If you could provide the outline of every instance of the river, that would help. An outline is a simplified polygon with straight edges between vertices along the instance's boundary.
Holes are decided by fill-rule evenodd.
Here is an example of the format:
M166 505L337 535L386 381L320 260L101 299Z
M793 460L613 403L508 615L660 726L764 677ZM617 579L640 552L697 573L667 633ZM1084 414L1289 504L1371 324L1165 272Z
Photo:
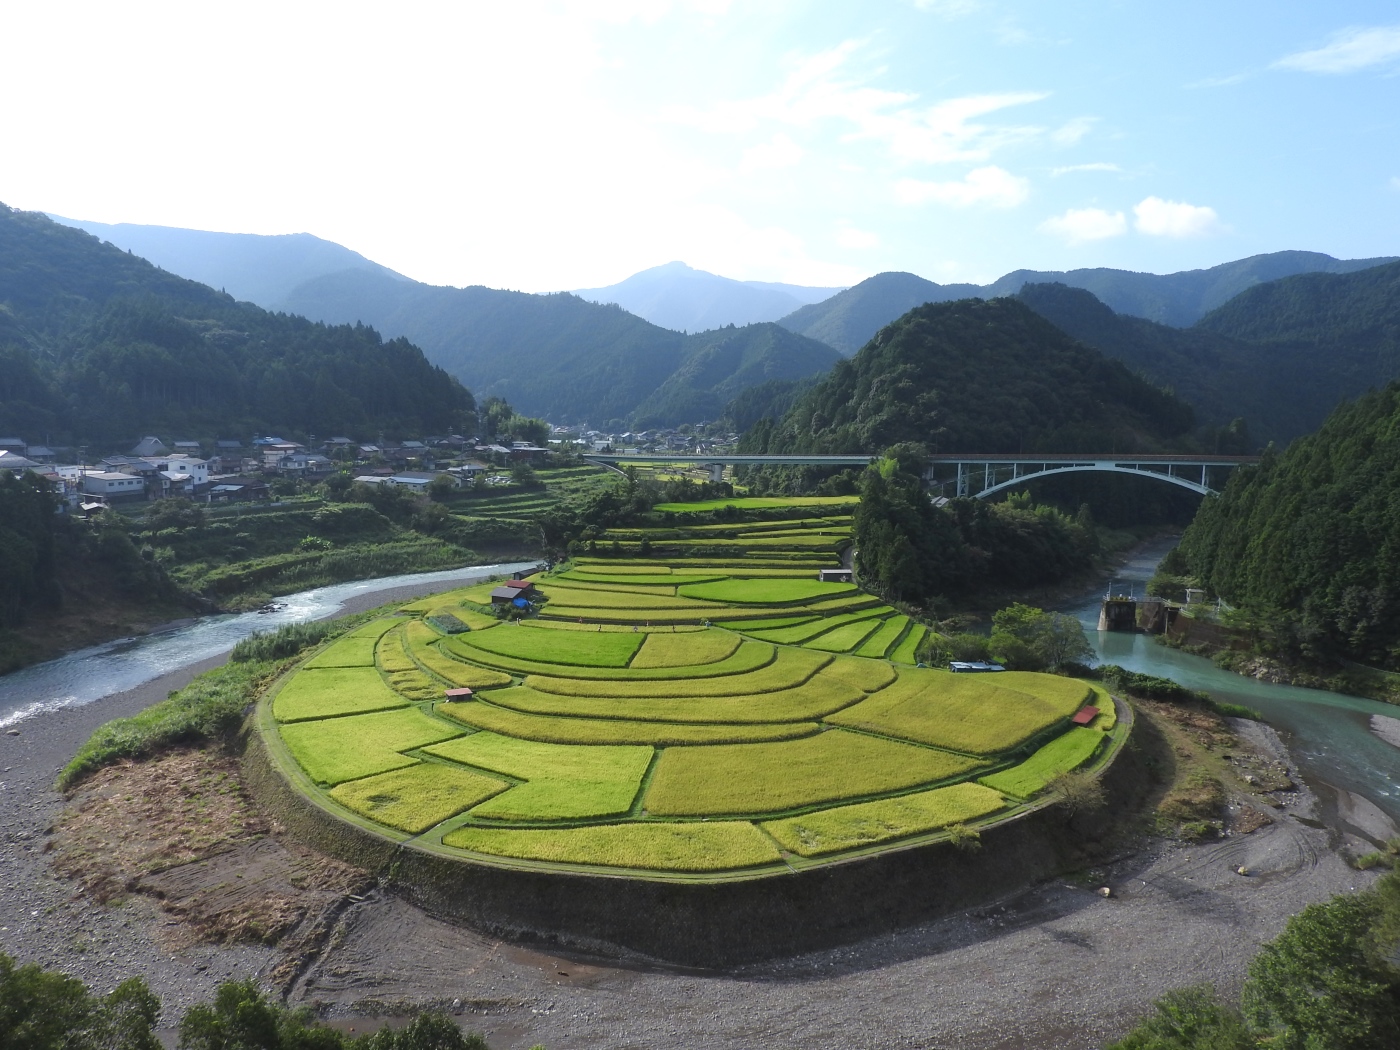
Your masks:
M1256 710L1283 735L1303 775L1330 807L1337 805L1339 790L1363 796L1400 824L1400 750L1370 732L1371 716L1400 718L1400 707L1330 692L1262 682L1221 669L1208 659L1167 647L1148 635L1096 631L1100 602L1096 599L1070 610L1081 622L1101 662L1117 664L1133 671L1169 678L1189 688L1205 691L1219 701L1240 704ZM1143 586L1176 540L1162 540L1146 546L1116 574L1115 580L1136 585L1136 593L1146 593Z
M269 610L201 617L171 629L135 638L125 638L70 653L56 659L31 666L0 678L0 729L47 711L87 704L140 685L168 673L230 651L237 642L259 631L270 631L286 624L323 619L337 615L349 600L379 592L444 584L444 589L463 581L535 567L533 562L484 565L350 582L312 589L276 599Z
M1370 732L1370 716L1400 717L1400 707L1318 690L1264 683L1217 668L1211 661L1170 648L1145 635L1096 631L1099 603L1097 597L1071 610L1084 625L1100 661L1167 678L1225 701L1252 707L1284 735L1306 779L1326 797L1349 791L1371 801L1395 821L1400 823L1400 750ZM359 581L318 588L280 598L271 611L203 617L164 632L105 643L0 678L0 729L54 709L90 703L230 650L242 638L286 624L334 617L350 599L405 587L448 586L465 580L530 567L529 563L509 563ZM1165 540L1146 546L1118 572L1117 580L1143 585L1174 541Z

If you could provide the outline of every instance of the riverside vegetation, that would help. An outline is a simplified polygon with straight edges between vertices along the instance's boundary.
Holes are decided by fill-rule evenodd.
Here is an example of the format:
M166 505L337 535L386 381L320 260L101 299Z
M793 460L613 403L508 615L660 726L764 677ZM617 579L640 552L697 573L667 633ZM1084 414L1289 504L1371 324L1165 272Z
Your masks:
M1206 499L1175 554L1164 565L1160 583L1170 586L1200 585L1235 607L1220 619L1244 648L1220 655L1230 665L1244 665L1259 657L1272 661L1283 675L1390 700L1400 695L1391 672L1400 671L1400 589L1394 576L1400 559L1396 495L1400 490L1400 385L1392 384L1337 409L1318 432L1234 475L1221 497Z
M96 994L77 979L30 964L21 966L0 952L0 1045L13 1050L157 1050L163 1045L156 1031L162 1016L161 1003L141 978L127 979L106 995ZM354 1037L319 1022L311 1009L291 1009L270 999L252 982L229 981L219 986L212 1003L192 1005L178 1023L178 1050L488 1050L486 1041L478 1034L464 1033L451 1018L439 1012L422 1013L398 1030L386 1026L374 1033Z

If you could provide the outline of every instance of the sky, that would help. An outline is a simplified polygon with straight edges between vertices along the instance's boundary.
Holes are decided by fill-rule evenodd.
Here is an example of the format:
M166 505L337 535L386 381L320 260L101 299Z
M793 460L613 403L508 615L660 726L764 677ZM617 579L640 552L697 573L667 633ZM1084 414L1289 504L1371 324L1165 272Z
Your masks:
M1262 252L1303 248L1347 258L1400 254L1400 7L1392 2L1044 0L583 0L579 2L329 3L52 3L7 5L0 89L7 111L0 143L0 202L78 219L267 234L310 231L424 282L542 291L607 285L671 259L739 279L840 286L892 269L937 281L990 281L1010 270L1107 266L1160 273L1202 267Z

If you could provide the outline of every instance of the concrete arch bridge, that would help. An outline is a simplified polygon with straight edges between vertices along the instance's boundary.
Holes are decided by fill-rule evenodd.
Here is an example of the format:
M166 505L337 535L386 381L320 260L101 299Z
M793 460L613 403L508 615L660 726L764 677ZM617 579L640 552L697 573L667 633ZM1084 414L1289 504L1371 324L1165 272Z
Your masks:
M1145 476L1204 495L1220 492L1231 469L1258 462L1255 456L1116 455L1108 454L1055 455L1051 454L1005 455L933 454L923 477L932 485L941 486L945 495L984 498L1025 482L1067 473L1100 472ZM724 466L798 465L860 467L879 458L878 454L828 455L775 454L771 455L749 455L589 454L582 457L588 462L618 470L627 465L686 465L708 467L714 480L720 480Z

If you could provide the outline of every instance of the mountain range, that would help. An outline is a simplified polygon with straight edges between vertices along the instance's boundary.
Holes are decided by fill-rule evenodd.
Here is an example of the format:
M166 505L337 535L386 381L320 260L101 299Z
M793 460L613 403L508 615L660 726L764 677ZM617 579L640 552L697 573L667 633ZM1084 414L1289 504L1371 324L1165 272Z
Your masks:
M616 284L600 288L575 290L574 294L591 302L614 304L661 327L688 332L695 332L765 321L777 321L805 305L820 302L843 290L839 287L816 287L753 281L739 281L692 268L681 262L673 262L639 272Z
M718 418L727 402L746 387L772 380L793 380L827 371L841 356L827 345L768 322L689 335L656 326L616 306L590 303L568 293L541 295L477 287L458 289L400 281L361 269L329 275L303 283L283 302L286 310L326 322L362 320L382 330L400 332L429 350L434 362L466 381L479 397L501 396L523 413L561 423L588 421L650 427Z
M1051 283L1087 290L1116 312L1179 328L1192 325L1218 306L1257 285L1304 273L1349 273L1396 261L1395 257L1342 261L1321 253L1287 251L1244 258L1206 269L1160 275L1102 268L1061 271L1016 270L987 285L963 284L940 285L909 273L891 272L876 275L821 302L802 307L780 321L786 328L823 341L850 357L883 326L918 305L974 297L988 299L1017 294L1025 285Z
M1256 442L1285 442L1316 427L1337 403L1400 374L1400 356L1393 333L1400 301L1391 259L1340 260L1315 252L1283 252L1254 256L1207 269L1160 275L1105 269L1012 272L990 285L936 284L910 273L883 273L772 320L729 326L719 321L766 316L831 290L734 281L671 262L606 288L542 295L488 289L436 287L412 281L340 246L303 234L280 238L84 223L121 248L143 243L156 263L176 272L197 272L237 296L250 289L275 309L334 325L361 322L422 347L428 358L484 396L504 396L521 412L560 421L647 427L719 418L730 399L744 395L727 415L738 424L787 410L797 396L792 385L816 379L842 355L851 356L891 322L924 303L1016 296L1059 328L1190 401L1203 421L1220 427L1242 416ZM670 322L659 326L622 307L629 305ZM708 331L687 335L677 330L714 324Z

